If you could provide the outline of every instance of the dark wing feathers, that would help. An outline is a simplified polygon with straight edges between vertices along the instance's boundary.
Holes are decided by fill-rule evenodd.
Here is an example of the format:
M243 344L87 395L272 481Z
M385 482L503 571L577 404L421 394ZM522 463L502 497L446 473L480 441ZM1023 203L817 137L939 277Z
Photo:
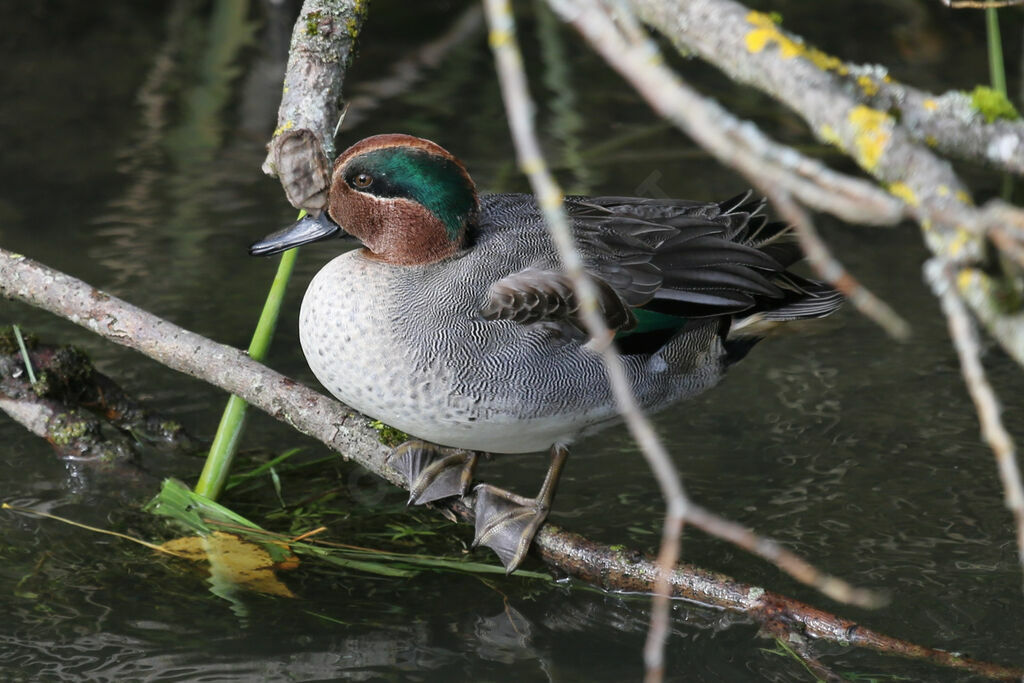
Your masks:
M481 311L482 316L489 320L510 320L522 324L545 322L561 323L571 326L573 337L583 333L583 326L579 316L579 305L567 275L562 272L530 268L510 275L494 283L489 289L487 301ZM629 329L637 323L629 306L609 283L603 280L595 279L601 311L611 329Z
M780 240L758 247L760 251L773 259L782 266L786 268L798 262L804 258L804 254L798 243L794 240L789 239L787 240Z
M728 242L720 237L702 237L697 239L668 243L658 246L649 260L663 272L696 268L714 268L718 266L731 264L770 271L779 271L784 268L779 262L764 252L740 243Z
M759 314L760 320L775 321L820 317L832 312L842 303L842 296L828 285L789 273L786 269L804 257L784 223L769 222L763 212L765 201L748 192L715 204L695 201L610 197L568 197L565 204L582 257L600 292L600 304L612 330L627 330L637 324L631 306L685 318ZM482 312L486 319L508 319L524 324L547 322L571 326L576 331L583 329L578 316L578 304L567 277L557 269L537 267L514 273L493 284Z
M843 297L841 293L824 283L787 273L785 284L785 300L778 305L759 312L762 320L773 322L781 322L800 319L823 317L831 313L843 303Z
M663 287L670 290L682 289L721 288L733 289L753 295L759 295L771 298L781 298L783 294L778 285L760 272L754 269L734 264L723 264L715 267L699 268L677 271L666 271Z

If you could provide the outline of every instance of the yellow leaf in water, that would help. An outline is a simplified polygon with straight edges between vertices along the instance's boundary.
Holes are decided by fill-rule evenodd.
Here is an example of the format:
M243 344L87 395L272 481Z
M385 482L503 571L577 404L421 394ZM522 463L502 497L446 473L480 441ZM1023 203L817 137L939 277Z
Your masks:
M210 564L211 582L229 582L256 592L286 597L295 596L274 574L275 564L269 553L261 547L232 534L216 531L209 535L185 537L166 542L160 547L196 562L206 561ZM292 556L277 565L292 568L298 565L298 559Z

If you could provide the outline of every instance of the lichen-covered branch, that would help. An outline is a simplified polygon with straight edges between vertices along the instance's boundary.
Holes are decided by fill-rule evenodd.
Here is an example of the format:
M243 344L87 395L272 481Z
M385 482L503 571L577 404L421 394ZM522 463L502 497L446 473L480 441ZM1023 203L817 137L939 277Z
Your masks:
M869 106L849 84L849 68L840 59L810 46L777 25L769 15L750 10L733 0L629 0L641 19L673 41L681 49L696 53L738 81L762 89L801 114L818 137L841 148L886 187L890 194L903 200L922 229L926 244L937 255L955 264L978 264L985 260L984 236L995 227L992 207L976 208L967 190L948 163L915 136L888 111ZM1019 363L1024 364L1019 340L1024 338L1023 321L1001 319L1005 306L999 287L988 287L980 280L965 281L961 290L972 309L984 321L1000 319L998 330L986 322L986 327ZM1024 222L1024 211L1003 205L999 211L1003 219L1018 224Z
M866 181L838 173L788 147L768 139L751 122L742 122L692 89L662 61L656 45L636 26L630 26L631 17L620 12L617 23L602 4L593 0L549 0L562 17L580 31L589 44L632 84L657 112L674 123L723 162L737 169L780 206L790 194L812 207L832 213L847 221L891 224L904 216L904 203ZM883 302L859 283L829 255L825 246L816 236L809 219L794 203L786 212L794 224L810 261L820 275L842 291L864 314L877 322L895 338L906 338L910 327Z
M107 339L140 352L173 369L202 380L240 396L259 409L309 435L396 485L404 485L404 478L385 464L390 448L380 442L378 433L365 418L343 405L281 375L255 361L240 350L204 338L90 286L77 279L0 248L0 295L52 312ZM1024 670L980 662L879 634L852 622L766 590L687 565L678 565L669 578L671 595L747 614L756 621L788 624L795 633L918 659L999 679L1021 678ZM554 570L609 590L653 592L659 571L654 559L634 551L612 548L546 523L535 538L535 551ZM473 509L457 501L448 506L461 519L472 522Z
M334 133L338 124L344 76L366 14L367 0L305 0L293 32L277 125L268 147L268 154L263 165L264 173L279 177L289 202L297 208L318 211L324 207L330 176L330 160L334 155Z
M967 190L949 164L918 143L888 112L867 106L847 87L842 74L843 61L806 44L777 25L769 15L753 11L732 0L630 0L641 19L673 41L679 48L695 52L737 81L761 89L787 105L806 120L815 136L846 151L861 167L882 182L893 195L905 201L919 219L932 221L926 238L933 250L965 260L981 258L981 243L977 234L969 232L965 224L978 221Z
M988 164L994 168L1024 175L1024 121L1004 118L1011 111L984 101L995 97L992 90L980 89L974 93L955 91L935 95L892 80L882 67L845 64L849 86L868 105L875 109L897 113L901 124L916 142L925 144L940 153L953 157Z

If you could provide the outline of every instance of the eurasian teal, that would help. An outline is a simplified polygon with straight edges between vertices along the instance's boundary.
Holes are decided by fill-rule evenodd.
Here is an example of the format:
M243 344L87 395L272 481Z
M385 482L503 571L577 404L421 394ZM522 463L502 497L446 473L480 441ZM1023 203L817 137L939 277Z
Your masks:
M251 253L263 256L336 234L342 227L365 245L331 260L313 279L301 304L300 341L311 370L332 394L351 407L419 438L397 448L389 462L409 479L412 504L467 493L478 452L521 453L551 449L551 464L539 495L531 500L485 484L475 487L476 541L494 549L510 572L518 566L549 509L569 444L616 421L616 407L600 358L582 328L576 299L532 195L478 194L469 173L453 155L429 140L394 134L369 137L346 150L334 163L326 216L308 217L252 246ZM580 253L600 293L600 306L613 331L635 394L643 408L653 412L707 390L759 339L767 325L831 314L843 301L834 289L786 270L803 256L784 225L770 222L761 214L764 203L747 194L722 202L601 197L567 197L565 204Z

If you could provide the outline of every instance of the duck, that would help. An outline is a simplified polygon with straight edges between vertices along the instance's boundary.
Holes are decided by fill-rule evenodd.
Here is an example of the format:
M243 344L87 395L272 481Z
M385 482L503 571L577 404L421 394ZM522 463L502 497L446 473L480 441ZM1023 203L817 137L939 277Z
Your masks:
M580 302L559 258L535 198L530 194L479 193L464 164L439 144L406 134L381 134L356 142L334 160L325 208L251 245L249 253L263 257L319 240L349 235L363 245L337 255L314 276L303 298L299 318L299 342L312 373L333 396L355 410L405 432L412 438L394 449L387 462L407 480L412 505L463 495L475 512L475 545L491 547L510 573L522 563L537 532L546 519L572 444L620 420L600 354L602 342L616 345L639 406L652 413L707 391L771 329L789 322L826 317L840 307L844 297L833 287L789 270L804 257L787 224L768 221L764 201L747 192L720 202L655 198L566 196L563 203L584 268L599 292L598 305L615 339L590 340L581 319ZM479 454L549 453L549 467L536 497L527 497L484 483L472 486Z

